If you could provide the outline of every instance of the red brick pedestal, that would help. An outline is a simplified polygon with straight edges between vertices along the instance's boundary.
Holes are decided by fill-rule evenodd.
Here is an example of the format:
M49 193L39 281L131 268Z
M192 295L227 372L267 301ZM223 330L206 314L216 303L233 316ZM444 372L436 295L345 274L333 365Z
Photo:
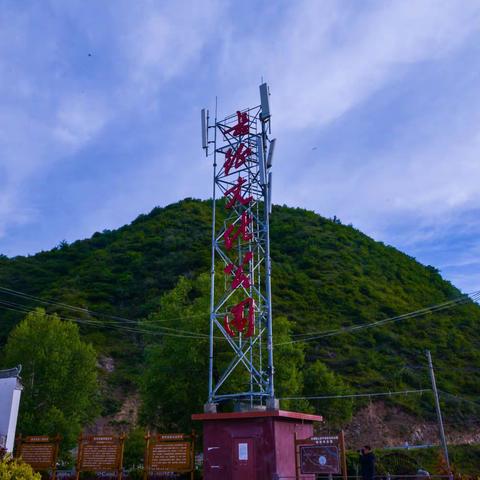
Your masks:
M267 410L232 413L209 413L192 415L192 420L203 421L204 467L204 480L266 480L295 479L295 435L300 439L311 437L313 433L313 422L323 421L321 416L278 410ZM307 476L303 475L301 480L313 480L315 476Z

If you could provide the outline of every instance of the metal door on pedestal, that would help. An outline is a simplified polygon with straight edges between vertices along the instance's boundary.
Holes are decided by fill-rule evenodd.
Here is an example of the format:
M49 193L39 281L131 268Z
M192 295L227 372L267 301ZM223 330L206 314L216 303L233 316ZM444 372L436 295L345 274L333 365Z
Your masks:
M251 438L235 438L233 441L233 447L232 476L232 480L256 480L255 449L255 439Z

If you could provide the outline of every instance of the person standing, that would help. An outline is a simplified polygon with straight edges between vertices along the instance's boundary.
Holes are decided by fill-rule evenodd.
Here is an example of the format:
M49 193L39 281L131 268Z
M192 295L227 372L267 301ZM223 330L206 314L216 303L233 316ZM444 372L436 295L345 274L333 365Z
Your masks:
M359 459L361 470L362 480L373 480L375 475L375 457L370 446L366 444L360 451L360 455Z

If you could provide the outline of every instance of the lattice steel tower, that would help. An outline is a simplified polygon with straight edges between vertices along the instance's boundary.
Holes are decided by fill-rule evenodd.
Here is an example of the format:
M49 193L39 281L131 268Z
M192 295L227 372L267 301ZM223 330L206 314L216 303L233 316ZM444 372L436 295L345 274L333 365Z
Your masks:
M260 86L260 105L240 111L221 120L216 119L211 126L208 111L202 109L202 143L207 155L213 154L212 253L209 364L209 396L206 409L212 409L215 404L226 400L249 401L251 406L265 404L271 408L276 408L274 380L272 329L271 273L269 227L271 208L272 178L271 169L275 140L269 140L271 124L268 87L265 83Z

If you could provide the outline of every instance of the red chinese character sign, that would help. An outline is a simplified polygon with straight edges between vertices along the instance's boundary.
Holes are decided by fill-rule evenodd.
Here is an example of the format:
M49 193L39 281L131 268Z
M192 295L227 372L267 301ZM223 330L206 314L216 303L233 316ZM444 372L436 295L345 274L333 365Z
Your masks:
M270 121L267 85L263 83L260 87L261 105L237 112L210 125L207 111L202 111L202 142L207 154L213 154L214 176L212 237L212 258L210 336L209 403L213 404L229 399L249 400L253 403L265 403L274 397L270 271L269 220L271 205L271 158L273 151L269 137ZM241 391L228 391L228 380L239 369L246 369L250 380L248 388ZM223 369L216 363L215 347L218 337L229 343L232 359ZM222 369L220 376L212 374Z

